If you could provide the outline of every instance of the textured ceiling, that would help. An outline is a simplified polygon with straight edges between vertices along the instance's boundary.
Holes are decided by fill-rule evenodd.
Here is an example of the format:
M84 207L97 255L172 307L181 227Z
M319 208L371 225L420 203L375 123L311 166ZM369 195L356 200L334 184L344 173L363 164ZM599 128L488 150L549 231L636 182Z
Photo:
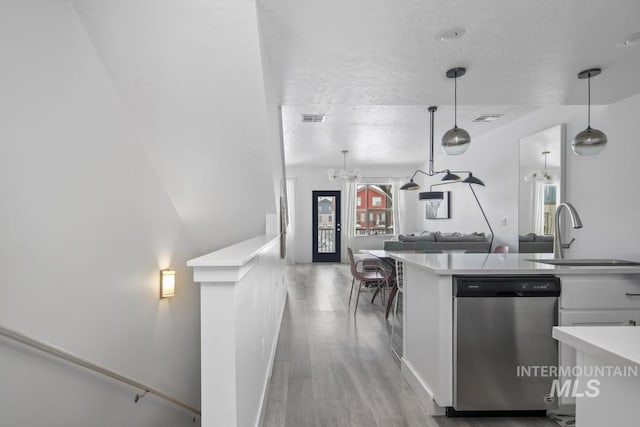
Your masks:
M450 106L453 102L453 83L444 76L446 70L454 66L466 66L469 72L458 81L461 125L471 132L473 126L469 121L477 113L504 113L507 117L482 129L503 125L529 111L546 105L563 104L584 104L586 100L586 83L575 78L578 71L598 65L605 70L593 83L593 101L597 104L608 104L640 92L640 46L623 47L623 42L628 35L640 31L640 0L587 1L583 0L538 0L534 1L488 0L480 2L473 0L366 0L307 2L296 0L258 0L258 12L265 49L282 103L293 116L285 116L285 149L287 164L325 165L330 151L339 159L341 148L354 149L354 161L375 164L384 156L386 144L414 154L422 150L422 160L427 159L424 144L425 126L428 122L423 110L429 105ZM300 112L325 112L332 115L333 110L343 114L339 120L328 120L323 131L311 132L293 118ZM446 42L436 40L436 33L454 27L463 27L467 32L461 39ZM364 148L358 143L351 147L352 135L356 141L369 140L370 160L357 155ZM296 145L305 144L308 151L303 153ZM393 162L401 163L407 160L394 157ZM299 140L299 136L312 139Z
M358 167L382 165L416 165L427 158L429 139L429 113L426 106L379 106L363 105L357 106L335 105L313 106L287 105L282 107L284 136L288 166L302 166L306 165L342 167L342 149L349 149L348 166ZM510 106L508 114L496 121L489 123L471 123L472 119L483 113L506 110L505 106L472 106L458 112L458 121L467 123L466 130L476 137L506 122L512 121L533 111L535 107L525 106ZM439 152L440 141L445 131L453 125L454 107L447 106L439 108L434 117L435 127L434 135L435 147ZM325 123L302 123L302 113L326 113Z

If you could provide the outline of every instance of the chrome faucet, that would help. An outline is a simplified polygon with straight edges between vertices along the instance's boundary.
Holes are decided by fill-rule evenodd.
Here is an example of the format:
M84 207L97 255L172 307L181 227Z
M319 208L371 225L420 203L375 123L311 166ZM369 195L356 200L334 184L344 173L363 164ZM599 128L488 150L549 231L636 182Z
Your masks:
M555 227L554 250L554 258L559 259L564 259L564 249L569 249L571 245L575 240L574 237L569 243L565 244L562 241L560 222L560 214L563 207L567 209L569 213L573 228L578 229L583 227L581 220L575 208L569 203L562 203L557 206L555 217Z

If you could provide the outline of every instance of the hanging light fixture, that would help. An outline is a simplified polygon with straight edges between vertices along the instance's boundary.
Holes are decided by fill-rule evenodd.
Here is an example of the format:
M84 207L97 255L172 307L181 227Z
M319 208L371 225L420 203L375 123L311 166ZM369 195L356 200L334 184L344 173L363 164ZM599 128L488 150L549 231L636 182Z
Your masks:
M444 174L442 181L449 183L460 182L471 184L475 184L484 186L484 183L479 179L473 176L470 171L452 171L448 169L439 171L435 171L434 164L434 115L437 110L437 106L429 106L428 110L430 114L430 135L429 148L428 171L416 170L407 183L400 187L401 190L418 190L422 187L414 181L415 176L419 173L429 176ZM420 200L435 200L434 198L423 196L431 192L424 192L419 195ZM468 175L464 180L456 173L467 173ZM442 199L442 192L440 192L440 199Z
M535 171L526 175L524 178L524 182L539 181L543 181L549 183L555 182L558 178L556 174L552 173L547 170L547 157L550 151L543 151L542 154L544 157L544 171Z
M335 180L339 179L348 180L355 180L359 178L360 174L359 172L355 170L351 171L347 170L346 157L349 151L347 150L342 150L343 158L343 170L337 171L333 169L329 169L327 172L330 180Z
M419 190L420 186L413 180L418 173L431 177L436 175L443 174L442 182L431 185L429 191L419 193L419 199L427 203L427 210L435 215L441 204L444 199L444 192L440 191L433 191L433 187L450 184L461 183L467 183L483 216L491 233L490 247L492 246L494 233L482 206L474 190L473 185L478 185L485 186L483 181L474 176L471 171L452 171L448 169L437 171L434 170L434 115L437 110L437 106L430 106L428 110L430 114L430 135L429 148L428 171L416 170L408 182L399 189L404 190ZM469 175L463 179L456 173L465 173Z
M447 70L446 74L447 78L454 78L454 127L445 133L442 139L442 151L449 155L458 155L464 153L469 147L471 140L469 133L465 130L457 127L457 78L463 76L466 72L466 68L458 67Z
M587 79L588 83L588 124L587 128L576 135L573 140L572 144L572 148L575 153L580 156L593 155L599 153L604 148L607 143L607 136L600 130L591 128L590 123L591 92L590 79L599 75L601 72L601 68L593 68L582 71L578 75L578 79Z

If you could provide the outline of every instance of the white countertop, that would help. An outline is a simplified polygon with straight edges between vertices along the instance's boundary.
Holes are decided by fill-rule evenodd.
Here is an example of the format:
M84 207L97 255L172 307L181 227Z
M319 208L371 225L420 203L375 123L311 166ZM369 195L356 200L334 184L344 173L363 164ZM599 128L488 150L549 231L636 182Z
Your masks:
M565 327L553 327L553 337L559 341L575 348L580 351L621 364L629 364L629 362L640 365L640 327L624 326L570 326Z
M279 239L280 235L264 234L224 248L196 258L192 259L187 262L187 266L192 267L239 267L244 265L261 252L265 247L270 245L275 240Z
M552 259L554 254L500 254L496 253L488 254L457 253L439 254L428 254L388 251L389 256L393 258L439 275L468 274L480 274L484 275L497 274L552 274L556 275L579 274L640 274L640 266L559 266L528 261L532 259Z

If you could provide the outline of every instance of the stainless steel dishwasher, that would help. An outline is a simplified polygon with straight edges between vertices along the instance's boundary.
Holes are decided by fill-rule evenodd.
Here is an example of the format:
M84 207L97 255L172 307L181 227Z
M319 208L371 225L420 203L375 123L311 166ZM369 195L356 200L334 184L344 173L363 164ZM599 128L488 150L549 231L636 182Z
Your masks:
M455 276L454 281L454 391L453 408L447 408L447 415L454 416L463 411L518 411L527 412L544 411L555 408L548 399L554 377L549 376L518 376L518 367L538 366L543 367L558 366L557 342L552 338L552 327L557 325L558 299L560 292L560 279L554 276Z

